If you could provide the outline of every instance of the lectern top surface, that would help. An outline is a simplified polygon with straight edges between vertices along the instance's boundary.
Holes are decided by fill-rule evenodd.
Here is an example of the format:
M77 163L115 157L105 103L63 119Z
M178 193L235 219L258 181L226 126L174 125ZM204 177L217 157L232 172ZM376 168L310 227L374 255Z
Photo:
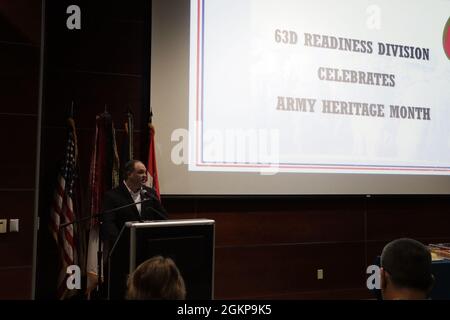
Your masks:
M126 227L131 228L140 228L161 227L165 226L170 227L177 226L200 225L212 225L216 222L214 220L206 219L176 219L172 220L160 220L146 221L142 222L134 221L126 222Z

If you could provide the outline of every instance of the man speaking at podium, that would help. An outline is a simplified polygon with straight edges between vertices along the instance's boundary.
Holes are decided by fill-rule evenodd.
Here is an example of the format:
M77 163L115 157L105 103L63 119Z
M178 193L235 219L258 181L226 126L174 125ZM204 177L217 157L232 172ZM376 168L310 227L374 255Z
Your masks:
M104 247L104 253L108 253L118 236L121 229L127 221L161 220L169 219L167 213L161 204L153 188L149 188L144 185L147 180L147 171L145 166L141 161L135 160L131 160L125 164L124 173L125 179L115 188L105 193L103 201L103 211L113 210L136 202L136 204L108 213L103 216L103 221L101 230Z

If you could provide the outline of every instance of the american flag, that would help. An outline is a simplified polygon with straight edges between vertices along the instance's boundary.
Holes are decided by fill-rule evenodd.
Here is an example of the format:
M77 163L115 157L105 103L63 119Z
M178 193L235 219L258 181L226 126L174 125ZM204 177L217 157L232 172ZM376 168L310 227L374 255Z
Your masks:
M65 155L58 177L51 212L51 231L58 247L60 257L60 264L61 268L59 273L57 287L57 298L64 299L67 295L66 279L68 275L66 273L67 266L73 265L75 263L77 256L74 232L74 225L72 224L60 229L60 225L66 223L75 221L74 201L75 183L77 176L77 158L78 154L76 133L74 119L68 118L69 129Z

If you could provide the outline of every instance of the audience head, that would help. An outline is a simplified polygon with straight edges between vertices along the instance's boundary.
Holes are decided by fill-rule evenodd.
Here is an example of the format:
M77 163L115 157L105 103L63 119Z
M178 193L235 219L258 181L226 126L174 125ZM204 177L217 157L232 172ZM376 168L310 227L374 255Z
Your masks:
M141 161L137 160L130 160L124 165L123 174L125 180L129 188L135 192L143 186L147 180L147 170L145 166Z
M186 295L185 284L180 272L174 262L171 258L165 258L161 256L155 256L139 265L133 273L128 277L128 284L127 299L132 300L184 300Z
M430 292L434 282L434 278L431 269L432 260L430 251L424 244L412 239L405 238L395 240L387 244L382 251L380 277L381 275L381 289L382 295L384 300L399 299L425 299Z

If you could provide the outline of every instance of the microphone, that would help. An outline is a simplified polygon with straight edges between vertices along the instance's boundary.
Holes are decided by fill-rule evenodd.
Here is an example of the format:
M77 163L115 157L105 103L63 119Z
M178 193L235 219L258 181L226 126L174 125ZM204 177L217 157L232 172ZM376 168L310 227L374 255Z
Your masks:
M145 188L142 188L140 192L141 193L141 197L144 201L147 200L152 200L156 201L157 205L157 208L156 208L152 206L148 206L149 209L155 213L161 218L164 220L168 220L167 214L165 213L163 208L161 207L159 198L156 196L149 190Z
M144 188L142 188L140 192L141 194L141 198L144 199L149 199L147 198L155 199L159 201L159 199L151 193L151 192Z

